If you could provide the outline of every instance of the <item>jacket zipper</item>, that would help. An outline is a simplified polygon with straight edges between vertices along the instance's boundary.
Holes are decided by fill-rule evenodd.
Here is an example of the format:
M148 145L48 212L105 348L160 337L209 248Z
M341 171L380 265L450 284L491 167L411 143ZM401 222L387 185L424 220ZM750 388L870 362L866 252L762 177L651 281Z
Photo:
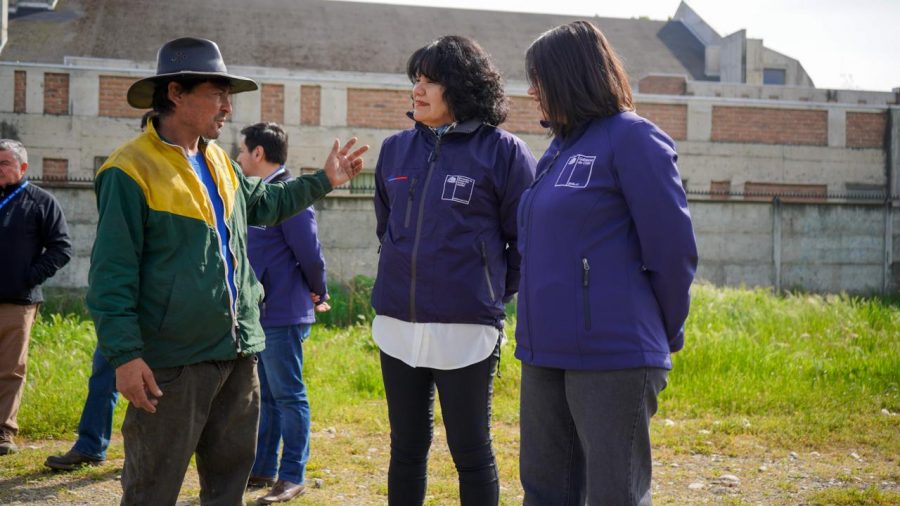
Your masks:
M587 258L582 256L582 265L583 275L582 280L583 302L585 330L591 330L591 310L589 294L589 276L590 266Z
M232 338L235 344L238 355L242 354L241 344L236 332L237 326L237 321L234 307L236 295L231 293L231 286L228 279L228 274L227 263L220 253L219 257L223 263L226 289L229 297L229 312L232 321L231 330L230 328ZM185 152L185 154L189 165L202 190L207 198L207 202L211 209L213 217L215 234L218 240L218 244L222 244L222 238L218 230L218 219L208 191L205 185L197 174ZM230 246L230 241L226 241L226 247L227 251L232 257L233 266L236 265L235 258ZM223 219L224 217L224 201L219 190L219 186L215 181L217 192L223 204ZM231 229L228 225L227 219L225 225L227 231L231 234ZM211 176L213 171L206 164ZM237 283L235 283L235 292L237 292Z
M411 211L414 200L415 191L415 187L417 179L415 177L411 179L410 185L408 191L408 198L405 216L404 223L404 227L408 228L410 224L411 215Z
M425 191L420 198L416 228L413 247L411 255L411 264L410 269L411 273L410 294L410 322L416 322L416 297L417 257L423 223L425 202ZM434 151L430 154L428 159L429 165L427 174L422 188L428 188L439 153L443 136L437 138Z
M526 203L527 207L528 223L528 230L526 230L526 251L530 250L530 245L532 234L529 228L532 226L533 202L535 194L532 190ZM544 175L550 171L562 151L558 149L548 164L546 169L541 172L528 188L532 189L536 188L539 181L543 179ZM530 307L533 301L525 294L528 299L526 308L526 320L532 329L531 312ZM524 274L527 267L527 257L523 255L521 263L522 274ZM528 346L531 346L530 338L528 343Z
M483 268L491 301L493 303L496 299L494 289L492 285L490 272L489 268L485 242L482 239L481 244L481 253L483 265Z

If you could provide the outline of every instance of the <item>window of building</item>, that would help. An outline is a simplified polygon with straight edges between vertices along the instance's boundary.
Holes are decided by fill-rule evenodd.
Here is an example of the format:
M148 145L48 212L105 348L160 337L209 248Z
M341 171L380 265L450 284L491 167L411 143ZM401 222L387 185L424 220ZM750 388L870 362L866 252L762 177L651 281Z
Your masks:
M786 70L782 69L764 68L763 74L763 84L768 85L786 85Z

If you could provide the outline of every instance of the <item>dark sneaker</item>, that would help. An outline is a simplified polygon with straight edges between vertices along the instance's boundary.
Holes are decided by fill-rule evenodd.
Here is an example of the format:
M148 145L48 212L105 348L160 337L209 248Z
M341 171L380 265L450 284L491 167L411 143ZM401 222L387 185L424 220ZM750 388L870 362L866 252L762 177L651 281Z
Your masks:
M267 488L273 486L275 483L275 477L268 477L253 475L251 475L248 480L247 488L255 489L256 488Z
M18 448L13 439L13 434L11 431L1 428L0 429L0 455L5 455L18 452Z
M92 458L79 452L73 448L63 455L53 456L49 456L45 461L44 465L52 469L60 471L71 471L84 466L95 466L104 464L106 460Z

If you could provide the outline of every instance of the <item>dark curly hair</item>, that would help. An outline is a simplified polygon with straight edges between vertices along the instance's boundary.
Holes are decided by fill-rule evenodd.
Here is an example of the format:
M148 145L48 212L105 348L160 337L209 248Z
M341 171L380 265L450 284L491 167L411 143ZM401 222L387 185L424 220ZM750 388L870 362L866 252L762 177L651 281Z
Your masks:
M462 36L448 35L440 38L414 52L407 62L407 75L414 84L420 74L444 86L444 99L457 122L475 118L494 126L504 123L508 112L508 100L503 91L503 81L490 56L476 41Z

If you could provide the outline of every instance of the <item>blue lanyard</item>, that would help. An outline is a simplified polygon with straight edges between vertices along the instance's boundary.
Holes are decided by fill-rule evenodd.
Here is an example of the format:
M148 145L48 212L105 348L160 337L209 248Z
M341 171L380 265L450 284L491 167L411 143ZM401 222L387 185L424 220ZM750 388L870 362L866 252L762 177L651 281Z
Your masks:
M20 192L30 183L26 180L22 185L11 194L6 197L0 204L0 211Z

